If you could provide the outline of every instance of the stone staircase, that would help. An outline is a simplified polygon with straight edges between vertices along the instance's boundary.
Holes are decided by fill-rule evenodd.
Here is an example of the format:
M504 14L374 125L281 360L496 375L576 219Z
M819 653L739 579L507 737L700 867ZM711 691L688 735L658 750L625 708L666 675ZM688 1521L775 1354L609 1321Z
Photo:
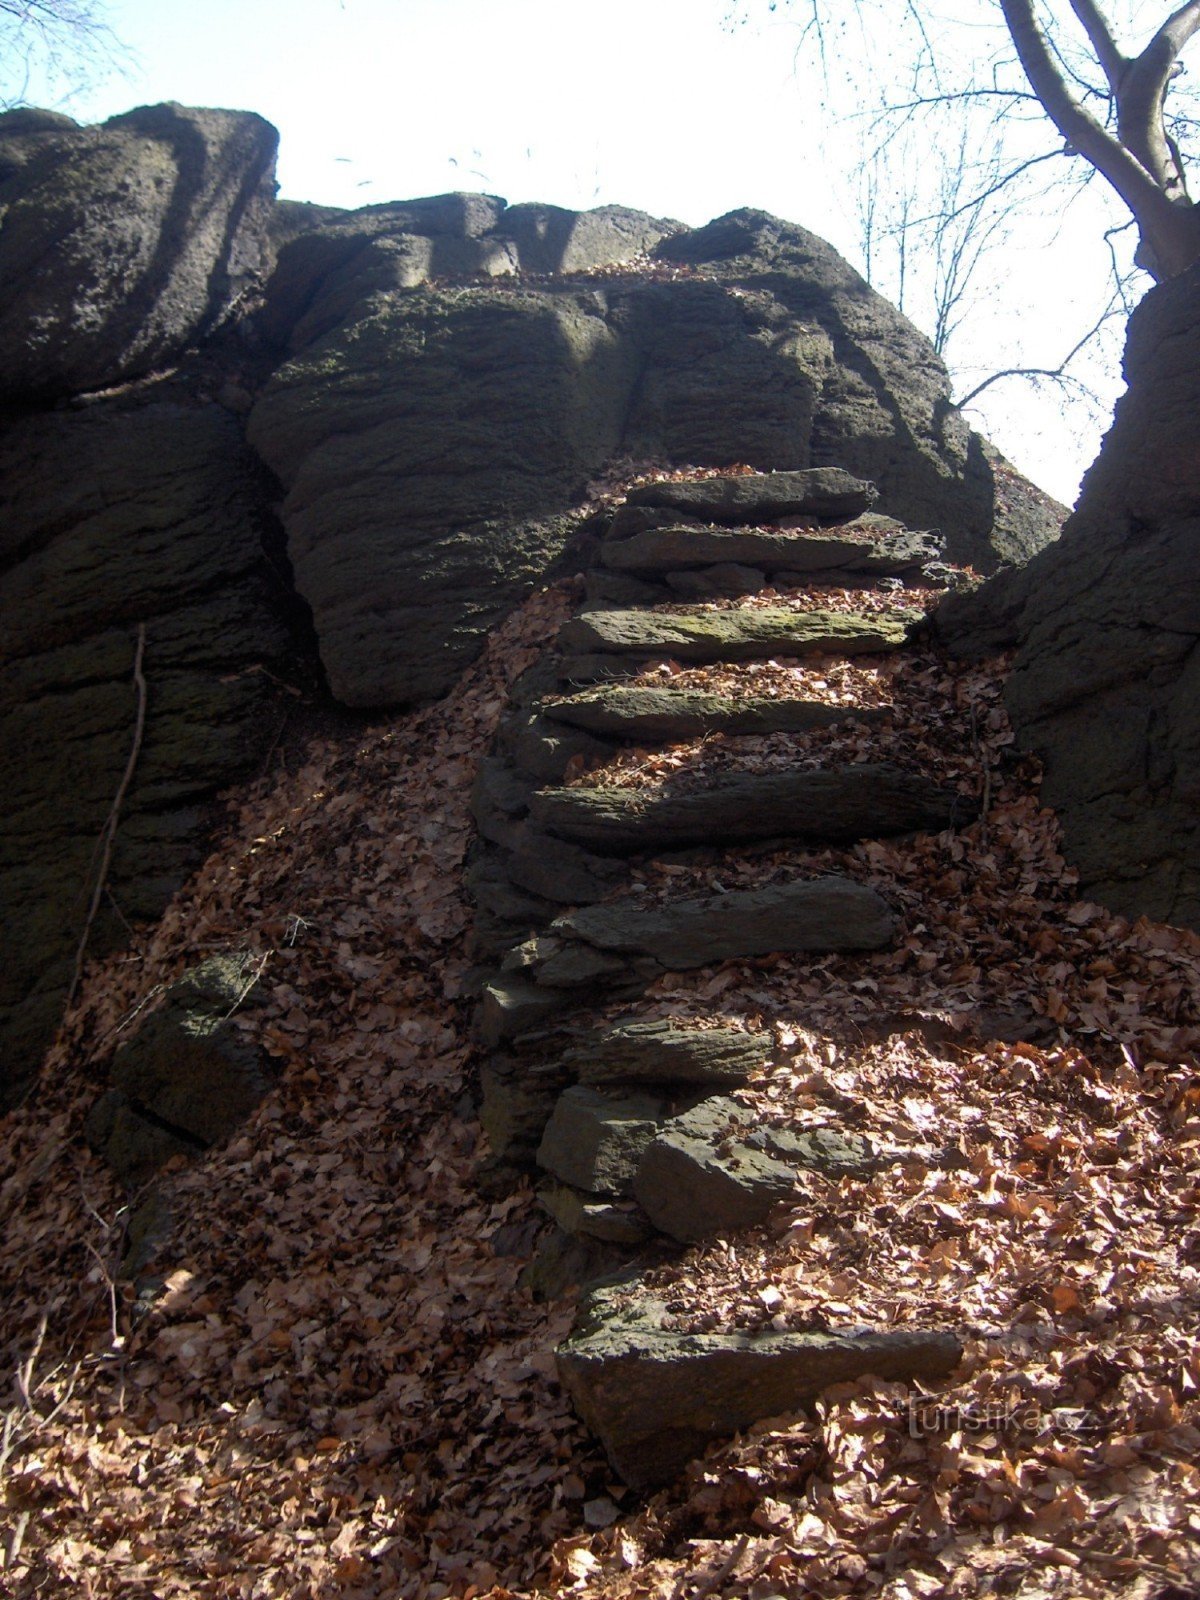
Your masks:
M482 1117L493 1153L485 1181L499 1183L525 1169L539 1174L539 1200L557 1227L528 1276L543 1292L617 1273L588 1298L575 1333L559 1354L560 1375L624 1481L638 1488L669 1479L708 1439L808 1399L831 1381L857 1375L936 1377L958 1362L958 1342L943 1330L856 1330L842 1334L670 1333L636 1273L674 1250L762 1222L792 1194L799 1172L864 1176L892 1157L836 1123L802 1132L765 1123L735 1092L770 1067L770 1034L638 1014L638 998L661 976L746 957L881 950L893 940L898 917L876 890L844 876L801 876L753 887L651 895L633 868L646 857L679 865L752 846L824 846L963 826L976 815L973 801L886 761L724 770L628 782L620 751L669 752L695 738L808 732L857 722L865 738L887 708L838 706L779 690L758 694L748 665L807 658L880 657L903 650L921 631L924 613L902 604L907 580L927 587L952 581L937 534L911 531L872 510L875 488L836 468L650 483L632 491L605 528L582 610L562 627L554 649L522 679L495 751L481 765L472 807L481 837L470 869L479 953L495 964L481 991ZM671 687L681 663L719 666L719 688ZM821 585L863 591L861 610L821 606ZM587 1011L616 1003L628 1013L588 1024Z

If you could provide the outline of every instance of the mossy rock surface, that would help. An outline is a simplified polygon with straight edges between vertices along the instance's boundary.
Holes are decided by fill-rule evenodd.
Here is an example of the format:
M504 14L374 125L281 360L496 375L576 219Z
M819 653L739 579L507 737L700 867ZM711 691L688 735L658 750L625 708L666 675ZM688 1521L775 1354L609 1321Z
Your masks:
M156 917L199 859L216 794L257 770L296 700L284 687L312 685L311 650L275 562L277 532L261 503L262 471L245 447L237 419L216 403L197 402L182 374L153 391L11 418L0 431L0 770L7 805L0 837L0 897L7 911L0 937L0 1106L19 1095L41 1057L71 977L91 891L97 844L133 748L139 706L132 675L140 624L145 628L146 719L99 912L91 928L87 954L97 956L124 942L130 922Z
M759 735L777 732L804 732L850 720L876 724L887 716L887 708L835 705L801 698L731 697L701 692L637 686L614 685L541 702L542 718L595 733L632 741L680 742L712 733Z
M109 386L178 360L187 346L215 325L266 264L277 135L271 124L248 112L194 109L172 104L140 108L96 126L7 124L0 193L0 399L8 402L50 399Z
M541 790L530 801L533 820L549 833L603 854L627 855L665 848L743 843L785 836L830 844L965 825L976 815L977 802L922 777L887 765L862 764L842 768L728 775L694 787L631 787L589 785Z
M570 619L559 631L558 646L566 655L610 654L631 656L641 660L661 655L689 663L733 662L819 654L852 655L889 653L904 646L924 614L910 609L881 614L825 611L794 611L780 607L756 607L748 609L653 611L633 609L594 610Z

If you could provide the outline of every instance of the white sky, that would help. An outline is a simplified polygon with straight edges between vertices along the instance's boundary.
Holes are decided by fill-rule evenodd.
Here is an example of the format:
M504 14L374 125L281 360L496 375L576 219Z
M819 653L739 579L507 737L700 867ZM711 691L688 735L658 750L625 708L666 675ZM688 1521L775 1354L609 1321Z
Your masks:
M351 207L461 188L579 208L616 202L696 225L738 206L758 206L819 233L862 267L848 168L854 131L834 130L820 113L820 77L793 60L798 34L793 21L762 11L761 26L725 28L726 0L109 0L112 28L134 53L134 67L74 97L62 107L86 122L158 100L256 110L281 130L279 180L283 196ZM1028 362L1054 366L1086 324L1096 285L1076 308L1070 287L1102 248L1086 197L1067 215L1060 243L1015 246L1005 255L1000 288L990 291L950 350L961 394L989 369ZM1012 383L996 386L969 415L1034 480L1069 502L1099 443L1097 415ZM1109 405L1120 385L1110 351L1108 369L1090 377ZM34 83L27 98L57 104L61 96Z

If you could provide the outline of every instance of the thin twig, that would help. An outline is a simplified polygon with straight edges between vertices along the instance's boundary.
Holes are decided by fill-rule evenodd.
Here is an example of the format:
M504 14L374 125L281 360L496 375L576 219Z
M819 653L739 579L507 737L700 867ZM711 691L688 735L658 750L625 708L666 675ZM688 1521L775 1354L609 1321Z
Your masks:
M88 941L106 886L122 805L132 780L143 742L147 701L147 686L143 671L146 630L144 622L139 623L133 673L133 680L137 695L137 708L133 740L128 760L101 835L103 846L99 869L90 905L77 950L73 974L67 997L67 1006L73 1002L80 982Z
M977 706L973 701L970 708L970 736L973 752L979 762L983 775L980 820L980 842L986 845L988 838L988 817L991 805L992 778L991 767L979 736Z
M32 1395L33 1375L46 1335L48 1324L48 1313L43 1311L39 1319L38 1330L27 1361L18 1364L17 1373L17 1390L23 1406L26 1411L32 1410Z
M721 1589L736 1567L748 1548L750 1536L741 1534L716 1570L700 1576L699 1580L690 1593L690 1600L700 1600ZM675 1600L681 1600L691 1579L691 1575L686 1572L674 1591Z
M28 1511L23 1511L17 1516L8 1545L4 1563L6 1567L11 1568L19 1557L25 1534L32 1514Z
M228 1020L234 1013L246 998L259 980L270 958L271 951L267 951L262 955L254 972L246 982L238 995L224 1015L222 1020Z
M955 408L961 410L965 408L993 383L1007 377L1021 377L1030 378L1043 377L1058 381L1066 381L1066 368L1084 347L1115 314L1114 305L1122 286L1118 286L1105 309L1092 327L1088 329L1072 347L1056 368L1016 367L1001 370L992 374L961 398L951 402Z

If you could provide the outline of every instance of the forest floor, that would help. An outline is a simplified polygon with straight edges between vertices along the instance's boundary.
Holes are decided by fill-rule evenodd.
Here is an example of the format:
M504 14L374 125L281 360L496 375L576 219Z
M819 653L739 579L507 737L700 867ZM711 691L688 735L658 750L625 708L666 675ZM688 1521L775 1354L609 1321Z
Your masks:
M118 955L91 965L33 1097L0 1126L3 1401L0 1590L22 1596L384 1597L588 1596L1128 1596L1173 1600L1200 1595L1200 1231L1200 937L1171 927L1126 921L1078 898L1031 760L1016 757L1000 700L1004 663L954 667L928 649L881 661L756 668L833 700L894 707L883 731L848 723L821 735L714 741L618 758L623 782L881 752L984 799L984 816L961 831L830 851L756 850L636 866L650 892L692 877L711 890L830 868L876 886L903 916L895 946L870 956L770 957L660 979L641 1014L732 1020L774 1032L775 1062L747 1098L802 1123L832 1103L895 1159L868 1178L804 1178L792 1202L760 1230L690 1249L657 1270L679 1327L808 1328L908 1324L953 1328L966 1348L961 1367L929 1391L869 1380L828 1390L813 1407L715 1446L671 1488L639 1500L613 1477L556 1386L553 1350L572 1325L573 1303L536 1304L517 1282L543 1223L528 1185L497 1201L479 1193L469 904L462 883L472 780L516 678L545 648L578 593L569 583L535 596L499 630L455 691L434 707L322 739L231 799L224 836L161 920ZM275 1061L277 1087L235 1139L159 1180L160 1251L140 1292L116 1271L137 1206L85 1146L81 1126L116 1048L169 982L204 956L229 948L259 952L267 1003L242 1021ZM717 685L722 669L692 669L675 682Z

